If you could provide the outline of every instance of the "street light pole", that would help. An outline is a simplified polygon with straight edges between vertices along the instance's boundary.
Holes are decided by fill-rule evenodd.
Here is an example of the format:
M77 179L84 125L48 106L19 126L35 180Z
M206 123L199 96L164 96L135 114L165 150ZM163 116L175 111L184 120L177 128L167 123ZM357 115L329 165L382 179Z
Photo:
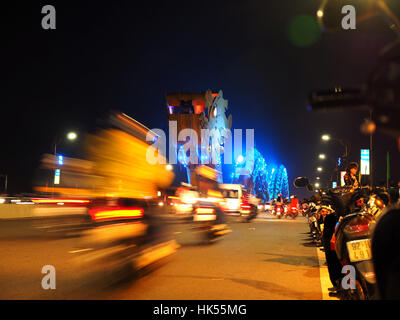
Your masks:
M54 153L56 165L57 165L57 146L62 140L61 138L56 137L54 144ZM67 139L71 141L73 141L77 138L77 134L74 132L69 132L67 135ZM53 195L54 197L55 180L54 181L55 177L58 167L56 166L54 170L53 188Z
M5 192L7 195L8 181L8 175L6 174L1 174L0 177L4 177L5 178L4 189L5 187Z

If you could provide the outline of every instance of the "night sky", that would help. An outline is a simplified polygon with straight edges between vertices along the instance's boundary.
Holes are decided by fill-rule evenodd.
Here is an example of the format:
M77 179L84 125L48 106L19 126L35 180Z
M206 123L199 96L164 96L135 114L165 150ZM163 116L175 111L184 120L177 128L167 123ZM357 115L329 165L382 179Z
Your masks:
M103 117L111 109L121 110L151 128L167 128L167 111L165 97L166 92L188 91L223 90L224 98L229 100L229 112L233 117L233 127L243 129L254 128L256 146L268 160L286 164L290 180L301 175L315 177L317 164L326 165L318 161L318 153L325 152L332 162L341 149L336 143L323 144L320 140L321 133L351 140L351 160L359 161L360 148L369 148L369 137L360 133L360 125L369 113L357 110L316 113L306 111L307 97L312 90L330 88L336 85L349 86L364 83L370 70L375 66L380 48L396 38L379 16L358 27L356 31L314 34L315 38L309 45L301 46L293 40L292 32L302 35L302 30L292 25L300 15L315 15L319 1L311 0L249 1L240 1L67 1L31 1L2 7L2 23L1 68L4 82L1 88L1 144L0 173L8 174L9 192L29 192L33 185L34 172L43 153L53 153L53 140L73 129L81 136L96 129L96 120ZM395 140L378 133L374 138L375 146L376 182L385 181L385 153L390 150L392 165L398 164L400 159ZM47 4L56 6L57 30L43 30L41 8ZM60 144L59 150L67 155L78 156L82 150L78 140L73 144L66 142ZM392 166L393 180L400 179L400 168ZM393 9L398 13L400 8L398 3Z

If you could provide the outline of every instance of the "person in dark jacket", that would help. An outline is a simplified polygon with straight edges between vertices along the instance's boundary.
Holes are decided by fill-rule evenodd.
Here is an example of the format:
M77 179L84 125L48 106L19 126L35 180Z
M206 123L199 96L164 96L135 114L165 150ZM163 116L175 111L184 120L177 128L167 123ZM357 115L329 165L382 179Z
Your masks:
M357 188L359 187L359 183L356 176L358 169L358 164L355 162L351 162L347 165L346 169L346 173L344 176L345 187L346 186L351 186L355 188Z

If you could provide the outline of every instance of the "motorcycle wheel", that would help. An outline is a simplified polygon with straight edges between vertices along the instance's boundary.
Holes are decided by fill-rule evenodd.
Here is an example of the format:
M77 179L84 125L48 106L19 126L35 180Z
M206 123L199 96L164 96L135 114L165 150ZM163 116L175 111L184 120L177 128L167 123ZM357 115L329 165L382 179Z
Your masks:
M356 281L356 288L357 300L364 300L368 299L366 297L366 293L363 287L359 281L357 279Z
M367 289L365 281L361 278L358 277L362 276L357 273L356 277L359 279L355 279L355 289L347 290L343 290L340 299L343 300L369 300L368 290ZM357 280L361 279L361 281Z
M346 289L344 293L341 297L341 300L366 300L365 292L361 284L357 279L356 281L356 288L349 291L347 290Z

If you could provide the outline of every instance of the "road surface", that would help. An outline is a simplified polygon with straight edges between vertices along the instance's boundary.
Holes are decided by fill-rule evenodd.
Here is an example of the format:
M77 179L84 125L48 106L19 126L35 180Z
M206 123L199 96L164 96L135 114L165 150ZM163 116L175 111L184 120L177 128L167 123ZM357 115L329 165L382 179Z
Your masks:
M328 299L327 286L330 286L323 258L318 248L311 244L307 233L308 229L305 218L299 217L295 220L279 220L269 216L262 216L249 223L241 223L231 219L229 224L232 232L216 243L208 245L199 245L186 224L173 225L176 238L181 247L170 261L155 271L133 282L129 282L117 287L99 289L87 284L91 275L90 270L84 270L75 257L80 247L79 238L60 239L56 240L27 238L23 239L0 238L0 299L138 299L142 300L203 299L219 300L223 299L244 300L313 300ZM53 265L56 270L56 290L44 290L41 285L44 276L41 272L44 265Z

